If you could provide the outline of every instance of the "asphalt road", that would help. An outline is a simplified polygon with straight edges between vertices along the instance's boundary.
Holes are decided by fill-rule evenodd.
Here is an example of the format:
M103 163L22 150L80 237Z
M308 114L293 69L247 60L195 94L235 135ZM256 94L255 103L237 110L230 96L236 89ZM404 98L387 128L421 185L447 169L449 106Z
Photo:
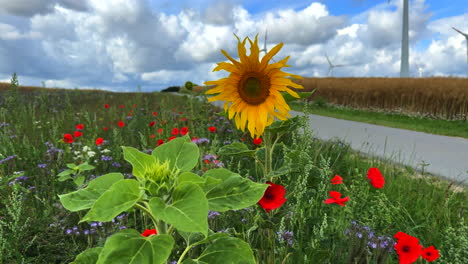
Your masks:
M327 140L334 138L338 138L350 144L352 149L360 151L369 155L388 159L398 163L408 165L418 170L421 170L423 162L430 165L425 166L425 171L437 176L458 182L468 183L468 139L436 135L426 133L388 127L321 116L309 114L309 128L314 131L314 136L320 139ZM302 112L290 111L291 116L302 115L306 115ZM223 102L218 101L211 104L221 107L223 106Z

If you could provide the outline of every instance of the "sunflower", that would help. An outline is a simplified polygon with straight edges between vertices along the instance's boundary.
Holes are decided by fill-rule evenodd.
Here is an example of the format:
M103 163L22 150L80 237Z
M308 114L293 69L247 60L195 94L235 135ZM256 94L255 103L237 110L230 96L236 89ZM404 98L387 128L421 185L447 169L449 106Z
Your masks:
M238 129L245 131L246 125L252 138L260 137L263 133L265 128L273 123L275 117L281 120L285 120L290 117L289 112L290 108L280 92L285 91L294 97L299 98L299 94L286 87L303 88L301 85L294 83L285 76L290 76L294 78L303 79L299 76L281 71L281 67L291 67L287 63L289 56L273 64L268 64L270 60L282 48L283 43L278 44L259 60L258 33L255 37L254 44L247 36L241 44L239 37L234 34L238 41L238 50L240 62L233 59L225 50L220 51L233 63L225 62L217 63L217 67L213 71L225 70L231 73L229 76L218 80L205 82L205 85L216 85L215 87L207 91L206 94L218 94L208 99L209 102L220 100L225 101L224 110L228 112L229 119L235 118L235 123ZM246 38L250 43L250 55L246 56Z

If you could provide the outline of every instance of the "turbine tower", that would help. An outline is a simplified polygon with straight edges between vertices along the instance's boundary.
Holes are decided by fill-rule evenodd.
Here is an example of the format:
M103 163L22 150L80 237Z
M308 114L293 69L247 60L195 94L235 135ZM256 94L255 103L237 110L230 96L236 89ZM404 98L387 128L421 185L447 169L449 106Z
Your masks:
M333 69L336 67L342 67L347 65L340 64L336 64L336 65L331 62L326 52L325 55L329 65L329 69L327 75L328 76L332 76L333 78Z
M409 0L403 0L403 14L402 35L401 56L400 73L400 77L406 78L409 77L409 10L408 12L409 6ZM389 4L390 0L388 0Z
M265 31L264 47L264 48L260 50L260 54L262 51L265 52L265 56L267 52L268 52L266 48L267 36L267 28ZM272 57L272 59L276 64L276 62Z
M463 32L459 30L454 27L452 27L453 29L465 37L467 45L467 77L468 75L468 35L467 33L463 33Z

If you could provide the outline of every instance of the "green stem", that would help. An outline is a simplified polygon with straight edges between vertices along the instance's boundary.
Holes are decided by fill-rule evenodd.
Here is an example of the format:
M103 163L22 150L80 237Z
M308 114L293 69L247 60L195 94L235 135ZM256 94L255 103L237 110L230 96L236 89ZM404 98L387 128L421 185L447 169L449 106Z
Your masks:
M161 232L162 230L158 229L160 228L159 223L159 221L155 219L151 213L146 207L141 205L137 203L136 206L148 214L151 219L152 219L154 226L158 228L157 232L163 234L165 234ZM147 204L146 202L145 206Z
M188 245L184 251L181 255L177 263L177 264L181 264L183 259L188 252L193 246L194 245Z

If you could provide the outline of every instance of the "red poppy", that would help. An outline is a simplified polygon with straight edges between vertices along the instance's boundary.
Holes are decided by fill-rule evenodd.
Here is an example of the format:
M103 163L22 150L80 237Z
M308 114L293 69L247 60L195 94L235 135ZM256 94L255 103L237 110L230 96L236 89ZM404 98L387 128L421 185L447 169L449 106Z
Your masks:
M183 114L183 112L179 112L179 114Z
M286 199L284 198L286 191L284 187L285 186L273 184L272 182L267 181L266 183L270 185L266 190L262 198L258 202L261 207L267 211L265 212L269 212L274 209L281 207L286 201Z
M159 146L164 143L164 140L160 139L159 139L157 143L157 146Z
M136 104L133 104L134 109L136 106Z
M253 144L258 145L260 145L261 144L263 140L260 138L256 138L253 140Z
M155 125L155 121L153 121L149 123L149 127L153 127Z
M132 113L130 113L126 116L132 116Z
M367 173L367 177L370 181L371 185L376 188L382 188L384 185L385 181L379 169L375 168L370 168Z
M194 142L192 141L198 140L198 137L192 137L191 141Z
M245 141L247 139L243 138L240 138L241 141Z
M426 261L430 262L434 261L439 258L439 251L434 248L434 246L431 246L422 250L422 256Z
M161 128L158 129L158 134L162 134L163 133L163 129Z
M76 129L81 130L85 129L84 128L84 125L82 124L78 124L77 126L76 124Z
M119 121L118 124L119 127L124 127L125 125L125 123L121 121Z
M71 134L64 134L63 139L64 142L67 143L71 143L73 142L73 138Z
M349 200L349 197L341 198L341 193L334 191L330 191L330 196L333 198L330 198L324 201L324 203L328 204L335 203L340 205L341 206L345 206L345 204L343 204Z
M172 135L177 136L179 133L179 129L177 128L173 128L173 129L171 133Z
M75 131L74 134L75 139L76 138L82 136L82 133L79 131Z
M121 105L118 107L123 108L124 108L124 105Z
M394 237L398 239L394 247L399 257L399 264L410 264L415 262L419 257L422 253L422 247L419 243L418 239L412 236L406 234L402 232L398 232Z
M181 121L185 121L183 122L187 121L187 118L183 117L182 119L181 117Z
M185 136L189 131L187 127L182 127L180 133L182 136Z
M207 164L211 163L210 162L210 161L206 159L203 161Z
M110 105L106 104L103 106L107 109L110 107L108 106Z
M156 229L145 229L145 230L141 235L145 237L147 237L151 235L157 235L157 233Z
M168 141L170 141L176 138L175 136L172 136L168 138Z
M157 115L157 112L152 112L152 115L155 116Z
M103 127L103 130L106 131L108 130L108 127Z
M333 179L331 181L333 185L340 184L344 183L343 182L342 176L341 178L339 175L335 175Z
M149 136L151 137L149 138L155 138L155 135L153 134Z
M216 131L216 127L212 126L208 128L209 132L215 133Z
M95 145L99 145L98 146L102 144L104 140L102 139L104 138L97 138L95 142L97 144Z

